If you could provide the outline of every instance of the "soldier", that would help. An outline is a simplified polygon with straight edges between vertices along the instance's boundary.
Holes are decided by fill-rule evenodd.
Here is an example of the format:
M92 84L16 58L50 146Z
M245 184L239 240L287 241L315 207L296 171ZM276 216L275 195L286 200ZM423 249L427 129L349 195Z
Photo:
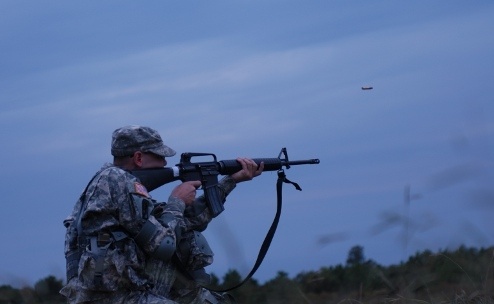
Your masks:
M107 163L95 174L79 198L71 214L63 223L67 230L65 241L65 253L67 265L67 283L60 292L71 303L174 303L192 300L215 303L216 299L213 294L200 287L197 280L209 278L202 268L212 263L212 253L200 232L205 229L212 218L204 204L204 198L196 198L196 189L202 184L198 181L183 182L173 189L167 203L158 203L152 199L146 189L129 171L139 169L158 168L166 165L166 158L175 155L175 151L164 144L158 132L148 127L140 126L126 126L113 131L111 153L114 157L113 163ZM263 168L250 159L238 158L243 170L222 179L218 185L225 198L238 182L247 181L261 174ZM177 280L177 277L187 277L187 280Z

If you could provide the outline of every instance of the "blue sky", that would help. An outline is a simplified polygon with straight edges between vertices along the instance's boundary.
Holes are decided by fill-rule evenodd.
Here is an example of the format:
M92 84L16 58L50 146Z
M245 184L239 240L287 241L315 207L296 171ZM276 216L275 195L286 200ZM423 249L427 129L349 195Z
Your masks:
M415 1L411 2L379 1L208 1L150 1L143 3L124 1L42 1L1 1L0 6L0 87L3 173L0 177L3 201L0 205L0 238L3 242L0 263L0 284L19 286L32 283L51 274L64 278L63 221L93 173L109 158L111 131L125 124L144 124L160 130L165 142L179 152L212 152L221 160L244 156L255 158L277 156L281 148L286 146L291 159L321 158L321 165L292 167L286 174L304 188L301 193L287 186L284 191L284 208L278 230L266 259L254 277L261 281L273 278L281 269L291 275L345 262L350 247L363 245L365 257L384 265L398 263L417 250L455 248L461 244L486 247L493 245L491 214L493 210L494 146L494 64L493 5L491 1ZM212 223L206 234L215 253L215 263L208 269L221 277L231 267L246 275L253 263L276 209L275 172L268 172L252 182L242 184L230 195L225 212ZM156 199L165 201L173 183L153 192ZM408 186L412 197L409 209L405 208L404 193ZM169 159L169 165L179 162L179 156ZM374 90L362 91L361 86L373 86Z

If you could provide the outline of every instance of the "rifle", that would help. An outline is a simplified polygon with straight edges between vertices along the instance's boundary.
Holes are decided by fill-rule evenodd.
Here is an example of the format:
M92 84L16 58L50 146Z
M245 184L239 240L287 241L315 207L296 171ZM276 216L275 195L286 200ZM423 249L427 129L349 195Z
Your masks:
M223 203L217 188L218 182L218 175L230 175L239 171L242 169L241 164L235 160L227 160L217 161L216 155L211 153L194 153L188 152L181 154L180 163L173 167L169 167L135 170L130 172L150 191L151 191L167 183L179 180L183 182L197 180L201 181L207 205L213 217L217 216L224 210ZM257 158L252 160L259 166L262 161L264 164L264 171L270 171L281 170L284 166L287 169L294 165L319 164L319 159L313 159L293 161L289 161L286 148L283 148L277 158ZM193 157L205 157L213 157L213 160L208 162L191 162Z

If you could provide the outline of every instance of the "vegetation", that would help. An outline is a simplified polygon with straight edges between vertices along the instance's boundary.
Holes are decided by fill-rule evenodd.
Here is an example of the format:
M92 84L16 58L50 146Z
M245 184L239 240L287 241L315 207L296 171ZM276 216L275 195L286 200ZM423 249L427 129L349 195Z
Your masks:
M477 249L462 246L453 251L445 250L434 253L430 251L418 252L401 264L384 267L364 258L364 249L360 246L354 246L349 251L345 265L337 265L300 273L293 278L289 278L287 273L281 271L272 279L262 284L253 279L231 293L239 303L247 304L308 303L314 304L333 303L452 303L458 304L475 303L494 303L494 247ZM7 285L0 286L0 304L24 303L28 304L47 303L64 303L64 299L57 293L63 285L62 280L49 276L35 283L34 288L28 287L17 289ZM231 270L223 276L222 283L215 275L213 281L218 288L227 288L235 285L243 279L236 270Z

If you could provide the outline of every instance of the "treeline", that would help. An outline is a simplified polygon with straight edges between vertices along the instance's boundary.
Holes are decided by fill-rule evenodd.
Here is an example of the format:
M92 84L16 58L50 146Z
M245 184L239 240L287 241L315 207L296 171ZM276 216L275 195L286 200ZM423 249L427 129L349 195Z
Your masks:
M49 304L65 303L65 298L60 295L59 292L63 285L63 281L53 276L49 276L35 283L34 288L27 286L17 289L7 285L0 286L0 304L39 304L44 303Z
M291 279L286 272L280 271L276 277L262 284L253 278L239 288L230 292L242 304L282 303L310 303L314 304L327 303L494 303L494 247L477 249L462 246L455 250L444 250L434 253L428 250L417 253L398 265L382 266L371 260L365 259L363 246L354 246L349 250L346 264L326 267L313 271L302 272ZM50 276L37 282L34 287L14 288L8 285L0 286L0 304L21 303L31 304L44 303L64 303L64 299L58 293L63 284L62 280ZM230 270L220 279L213 275L213 286L217 288L228 288L241 282L242 276L235 270Z
M248 304L273 303L310 303L314 304L325 303L494 303L494 247L486 248L469 248L462 246L455 250L444 250L434 253L428 250L417 253L401 264L384 267L371 260L366 260L362 246L356 246L350 249L345 265L339 265L321 268L317 271L303 272L290 279L286 272L279 272L275 278L261 285L253 279L245 286L231 292L240 303ZM238 273L233 270L225 275L223 284L217 285L224 287L232 286L240 280Z

